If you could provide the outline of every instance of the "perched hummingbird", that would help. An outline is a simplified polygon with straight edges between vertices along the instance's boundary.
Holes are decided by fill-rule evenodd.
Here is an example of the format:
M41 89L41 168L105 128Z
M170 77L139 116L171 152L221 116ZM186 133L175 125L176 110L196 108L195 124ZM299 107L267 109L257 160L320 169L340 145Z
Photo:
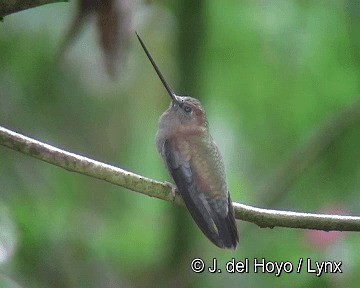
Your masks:
M156 136L156 146L164 161L165 165L174 181L186 206L195 222L208 239L221 248L235 249L238 242L238 234L234 215L234 211L226 181L223 160L221 155L209 132L208 124L204 110L199 101L191 97L176 95L167 83L140 37L136 34L146 54L172 100L169 108L161 115Z

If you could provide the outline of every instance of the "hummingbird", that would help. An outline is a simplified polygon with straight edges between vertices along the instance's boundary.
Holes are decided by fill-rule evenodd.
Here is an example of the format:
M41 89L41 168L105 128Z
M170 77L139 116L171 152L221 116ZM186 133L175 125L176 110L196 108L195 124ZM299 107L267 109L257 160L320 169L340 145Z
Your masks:
M234 214L234 210L227 185L223 160L218 148L210 135L205 110L197 99L187 96L177 96L166 81L141 38L136 34L142 47L171 99L171 103L169 107L161 116L158 123L158 130L156 136L156 147L163 159L166 167L176 186L185 204L193 219L200 229L209 240L220 248L235 249L239 240Z

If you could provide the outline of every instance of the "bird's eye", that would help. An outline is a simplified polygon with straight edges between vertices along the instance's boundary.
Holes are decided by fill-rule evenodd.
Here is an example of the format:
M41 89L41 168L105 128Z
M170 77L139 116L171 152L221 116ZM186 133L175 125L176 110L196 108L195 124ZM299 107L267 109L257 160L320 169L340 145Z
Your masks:
M184 110L186 113L190 113L192 110L192 108L188 106L186 106L185 105Z

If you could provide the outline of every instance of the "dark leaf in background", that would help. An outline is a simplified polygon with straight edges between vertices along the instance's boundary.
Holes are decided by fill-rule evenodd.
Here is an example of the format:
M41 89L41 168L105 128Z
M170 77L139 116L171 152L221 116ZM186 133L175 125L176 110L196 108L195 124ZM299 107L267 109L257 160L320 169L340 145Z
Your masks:
M97 9L96 8L98 1L96 0L79 0L78 3L77 12L75 16L72 21L61 46L59 56L62 57L62 56L70 46L74 40L74 39L79 33L83 25L86 18L90 15L95 13Z
M97 10L97 22L100 39L100 43L104 54L107 71L113 78L117 72L117 59L122 59L125 51L126 45L128 43L130 32L130 26L131 19L129 11L130 11L127 1L108 0L102 1Z
M117 66L119 62L123 62L125 51L131 31L131 22L132 16L130 6L130 2L127 0L79 0L78 5L78 11L74 18L66 35L60 49L59 58L64 54L78 35L88 16L94 15L96 18L98 29L100 46L103 52L106 69L108 73L111 77L115 77L118 71Z

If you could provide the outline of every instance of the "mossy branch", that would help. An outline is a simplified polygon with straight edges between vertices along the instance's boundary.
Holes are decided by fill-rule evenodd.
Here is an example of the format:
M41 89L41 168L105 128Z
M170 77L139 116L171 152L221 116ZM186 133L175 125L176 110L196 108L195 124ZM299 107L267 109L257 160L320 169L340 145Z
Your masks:
M183 204L182 200L177 194L174 199L171 188L168 184L156 181L110 165L103 163L72 153L57 148L22 135L7 129L0 126L0 144L9 148L70 171L79 173L106 181L111 183L148 196L168 201L172 201L178 204ZM234 202L236 218L242 220L254 223L263 228L267 227L272 228L277 226L282 227L312 229L330 231L360 231L360 217L356 216L345 216L303 213L262 209Z

